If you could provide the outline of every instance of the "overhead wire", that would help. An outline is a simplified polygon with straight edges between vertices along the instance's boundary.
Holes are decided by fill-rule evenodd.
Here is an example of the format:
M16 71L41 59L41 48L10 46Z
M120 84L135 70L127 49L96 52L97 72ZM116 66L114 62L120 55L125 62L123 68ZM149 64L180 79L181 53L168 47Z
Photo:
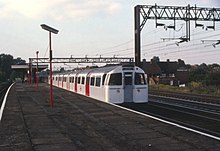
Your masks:
M174 46L175 44L169 46L164 44L163 40L158 41L154 42L156 41L147 44L145 43L141 45L142 52L145 52L144 55L147 54L155 54L156 52L160 52L167 55L167 56L173 54L179 53L180 51L184 52L185 51L194 51L190 49L193 49L200 50L195 48L201 48L201 40L205 39L206 38L210 38L215 37L220 35L218 34L214 34L210 35L210 33L212 33L220 30L218 26L215 30L216 31L207 31L205 34L209 34L209 35L208 36L198 37L198 36L203 34L204 35L204 31L197 31L200 29L194 29L192 34L190 36L194 38L188 43L191 45L184 45L184 48L189 48L187 49L183 49L182 46L176 47L178 46ZM110 54L115 55L134 56L134 52L130 51L135 49L133 48L135 47L128 47L128 44L133 43L134 43L134 39L121 43L114 46L109 47L101 49L99 52L101 52L102 55L108 55ZM161 30L165 30L163 29L156 29L142 35L142 38L146 38L146 37L148 38L142 41L150 41L152 38L152 36L150 35L160 33ZM183 27L183 23L180 28L173 32L180 32ZM166 43L168 43L173 42L171 41L169 42L164 42ZM128 48L122 48L126 46ZM150 48L150 52L149 50Z

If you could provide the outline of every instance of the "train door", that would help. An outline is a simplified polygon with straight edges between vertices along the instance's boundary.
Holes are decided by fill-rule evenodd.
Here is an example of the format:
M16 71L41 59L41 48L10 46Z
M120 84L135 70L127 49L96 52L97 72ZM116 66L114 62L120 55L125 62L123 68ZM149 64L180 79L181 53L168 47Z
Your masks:
M63 89L63 84L64 80L63 82L64 78L63 76L61 77L62 81L61 79L62 83L62 87Z
M70 90L70 86L69 77L67 74L66 79L66 89L69 90Z
M86 77L86 81L85 92L86 96L90 96L89 87L90 82L90 78L88 74Z
M133 102L133 72L124 72L124 102Z
M91 71L87 73L89 74L86 75L86 79L85 90L85 94L86 96L90 96L90 79Z
M75 79L74 85L75 87L75 92L77 92L77 84L78 80L77 82L78 78L76 74Z

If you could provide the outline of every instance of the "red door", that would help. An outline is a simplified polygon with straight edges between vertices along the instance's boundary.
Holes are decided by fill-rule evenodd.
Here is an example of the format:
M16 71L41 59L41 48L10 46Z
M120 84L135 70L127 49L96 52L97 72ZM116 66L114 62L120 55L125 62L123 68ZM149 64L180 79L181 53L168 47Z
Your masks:
M75 84L74 82L75 86L75 92L77 92L77 79L78 79L76 74L75 79Z
M63 89L63 84L64 80L63 82L64 78L62 75L62 87Z
M90 96L89 87L90 78L88 74L86 78L86 83L85 88L86 86L85 90L86 92L86 96Z

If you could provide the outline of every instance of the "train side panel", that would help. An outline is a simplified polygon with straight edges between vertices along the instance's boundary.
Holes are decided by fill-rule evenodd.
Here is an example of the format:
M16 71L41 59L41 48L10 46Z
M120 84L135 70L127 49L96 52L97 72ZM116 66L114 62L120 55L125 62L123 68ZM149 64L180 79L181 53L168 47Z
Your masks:
M124 92L122 82L122 73L111 73L107 74L105 85L105 101L107 102L119 104L119 103L123 103L124 101Z
M103 79L101 78L103 78L102 74L91 74L90 76L89 87L89 91L87 92L87 96L89 96L96 99L103 101L105 101L105 93L104 84L102 83Z

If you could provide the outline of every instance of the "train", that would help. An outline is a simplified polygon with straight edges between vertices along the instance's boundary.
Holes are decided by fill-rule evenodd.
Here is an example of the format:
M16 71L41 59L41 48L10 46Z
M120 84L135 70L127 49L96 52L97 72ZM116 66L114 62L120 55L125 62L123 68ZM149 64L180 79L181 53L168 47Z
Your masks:
M52 73L52 84L57 87L89 97L102 101L115 104L120 104L129 102L136 103L143 103L148 102L148 86L145 73L142 69L136 66L126 65L119 65L115 66L110 66L97 68L87 69L75 71L60 73ZM50 80L47 81L50 83Z

